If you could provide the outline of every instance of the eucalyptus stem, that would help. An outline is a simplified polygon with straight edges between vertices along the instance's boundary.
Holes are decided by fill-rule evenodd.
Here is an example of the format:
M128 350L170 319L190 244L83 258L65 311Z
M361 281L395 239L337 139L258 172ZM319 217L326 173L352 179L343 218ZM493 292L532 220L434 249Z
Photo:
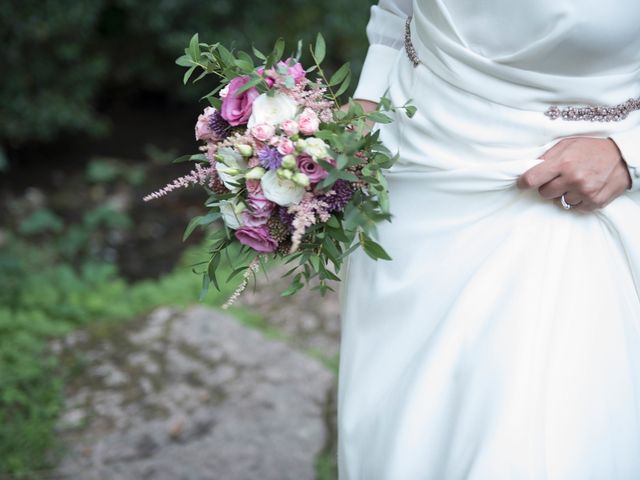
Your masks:
M313 48L310 47L310 52L316 66L320 75L326 86L337 109L341 107L336 96L333 90L329 84L329 82L314 53Z

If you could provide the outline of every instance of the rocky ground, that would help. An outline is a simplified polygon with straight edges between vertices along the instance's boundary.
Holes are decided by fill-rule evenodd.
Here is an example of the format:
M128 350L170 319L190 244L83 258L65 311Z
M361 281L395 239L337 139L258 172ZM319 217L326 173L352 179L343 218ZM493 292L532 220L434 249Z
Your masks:
M182 311L164 307L141 319L74 333L54 346L76 371L68 383L65 410L59 424L59 434L67 452L57 472L57 477L87 480L172 479L271 480L331 478L335 475L335 410L339 332L338 302L335 294L322 297L311 291L299 292L292 300L282 301L276 294L284 288L277 274L270 280L261 280L257 291L246 291L238 304L248 310L257 313L263 322L242 322L228 312L197 306Z

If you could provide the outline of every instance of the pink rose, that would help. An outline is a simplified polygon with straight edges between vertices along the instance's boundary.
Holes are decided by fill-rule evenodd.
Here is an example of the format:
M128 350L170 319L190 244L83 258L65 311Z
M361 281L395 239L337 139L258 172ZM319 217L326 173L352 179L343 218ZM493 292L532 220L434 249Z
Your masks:
M265 71L264 67L260 67L256 69L256 73L264 77L265 81L269 88L273 86L275 82L274 77L275 76L273 71L271 68L265 75Z
M216 133L211 129L210 125L210 121L216 110L212 107L206 107L203 113L198 116L197 122L195 126L195 136L196 140L218 140Z
M235 126L246 124L251 116L252 110L252 105L254 101L260 94L258 90L253 87L239 94L235 93L248 82L249 76L244 76L235 78L229 82L229 90L222 102L221 115L230 125Z
M235 230L235 236L241 243L250 247L257 251L267 253L275 251L279 243L270 236L266 225L261 225L259 226L243 226Z
M302 65L298 62L291 66L290 67L289 63L291 59L287 59L287 61L280 61L277 65L287 68L288 75L292 77L297 85L299 83L305 78L306 73Z
M276 147L278 146L281 140L281 137L277 136L274 136L270 139L269 143L271 146Z
M317 183L327 177L328 173L325 169L320 166L317 162L313 160L311 156L307 154L302 154L297 157L297 165L300 171L306 175L309 179L310 183Z
M285 134L289 136L293 136L299 132L299 128L297 123L293 120L289 119L283 121L280 125L280 127Z
M282 155L286 155L294 153L295 147L293 143L290 139L286 138L281 138L278 144L277 148L278 152Z
M251 133L253 137L260 141L265 142L272 138L275 133L275 127L271 125L262 123L264 124L260 124L254 125L251 129Z
M299 116L298 121L299 131L305 135L311 135L317 131L320 125L320 121L316 113L312 110L306 107Z

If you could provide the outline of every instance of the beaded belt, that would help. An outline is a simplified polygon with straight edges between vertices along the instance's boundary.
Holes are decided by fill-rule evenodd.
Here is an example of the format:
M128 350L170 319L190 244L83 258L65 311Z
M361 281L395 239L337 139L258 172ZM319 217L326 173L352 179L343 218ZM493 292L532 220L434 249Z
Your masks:
M555 106L551 106L543 113L552 120L559 118L564 120L575 121L583 120L588 121L600 121L604 122L615 121L620 121L626 118L631 111L640 110L640 97L635 98L630 98L624 102L613 106L599 105L576 107L570 106L562 108ZM409 16L406 20L404 36L404 42L405 50L414 67L417 67L421 62L411 40L411 36L410 23L413 16Z

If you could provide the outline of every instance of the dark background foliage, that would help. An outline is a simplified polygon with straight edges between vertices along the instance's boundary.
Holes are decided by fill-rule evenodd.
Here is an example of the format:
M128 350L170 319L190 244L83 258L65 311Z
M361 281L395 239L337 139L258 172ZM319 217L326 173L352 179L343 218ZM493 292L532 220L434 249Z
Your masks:
M351 59L353 68L358 72L366 45L364 30L370 2L365 0L311 2L307 0L249 0L241 2L233 0L177 0L173 1L105 0L80 1L70 0L12 0L0 3L0 32L3 72L0 90L0 139L5 146L17 149L32 141L55 141L62 133L71 132L105 135L114 125L106 110L119 99L135 101L137 95L153 93L160 102L194 102L197 88L181 87L179 68L173 64L193 33L199 32L202 42L219 42L246 50L253 44L264 50L270 50L276 36L283 36L293 51L298 38L310 43L318 30L324 34L330 47L329 64L337 65Z

